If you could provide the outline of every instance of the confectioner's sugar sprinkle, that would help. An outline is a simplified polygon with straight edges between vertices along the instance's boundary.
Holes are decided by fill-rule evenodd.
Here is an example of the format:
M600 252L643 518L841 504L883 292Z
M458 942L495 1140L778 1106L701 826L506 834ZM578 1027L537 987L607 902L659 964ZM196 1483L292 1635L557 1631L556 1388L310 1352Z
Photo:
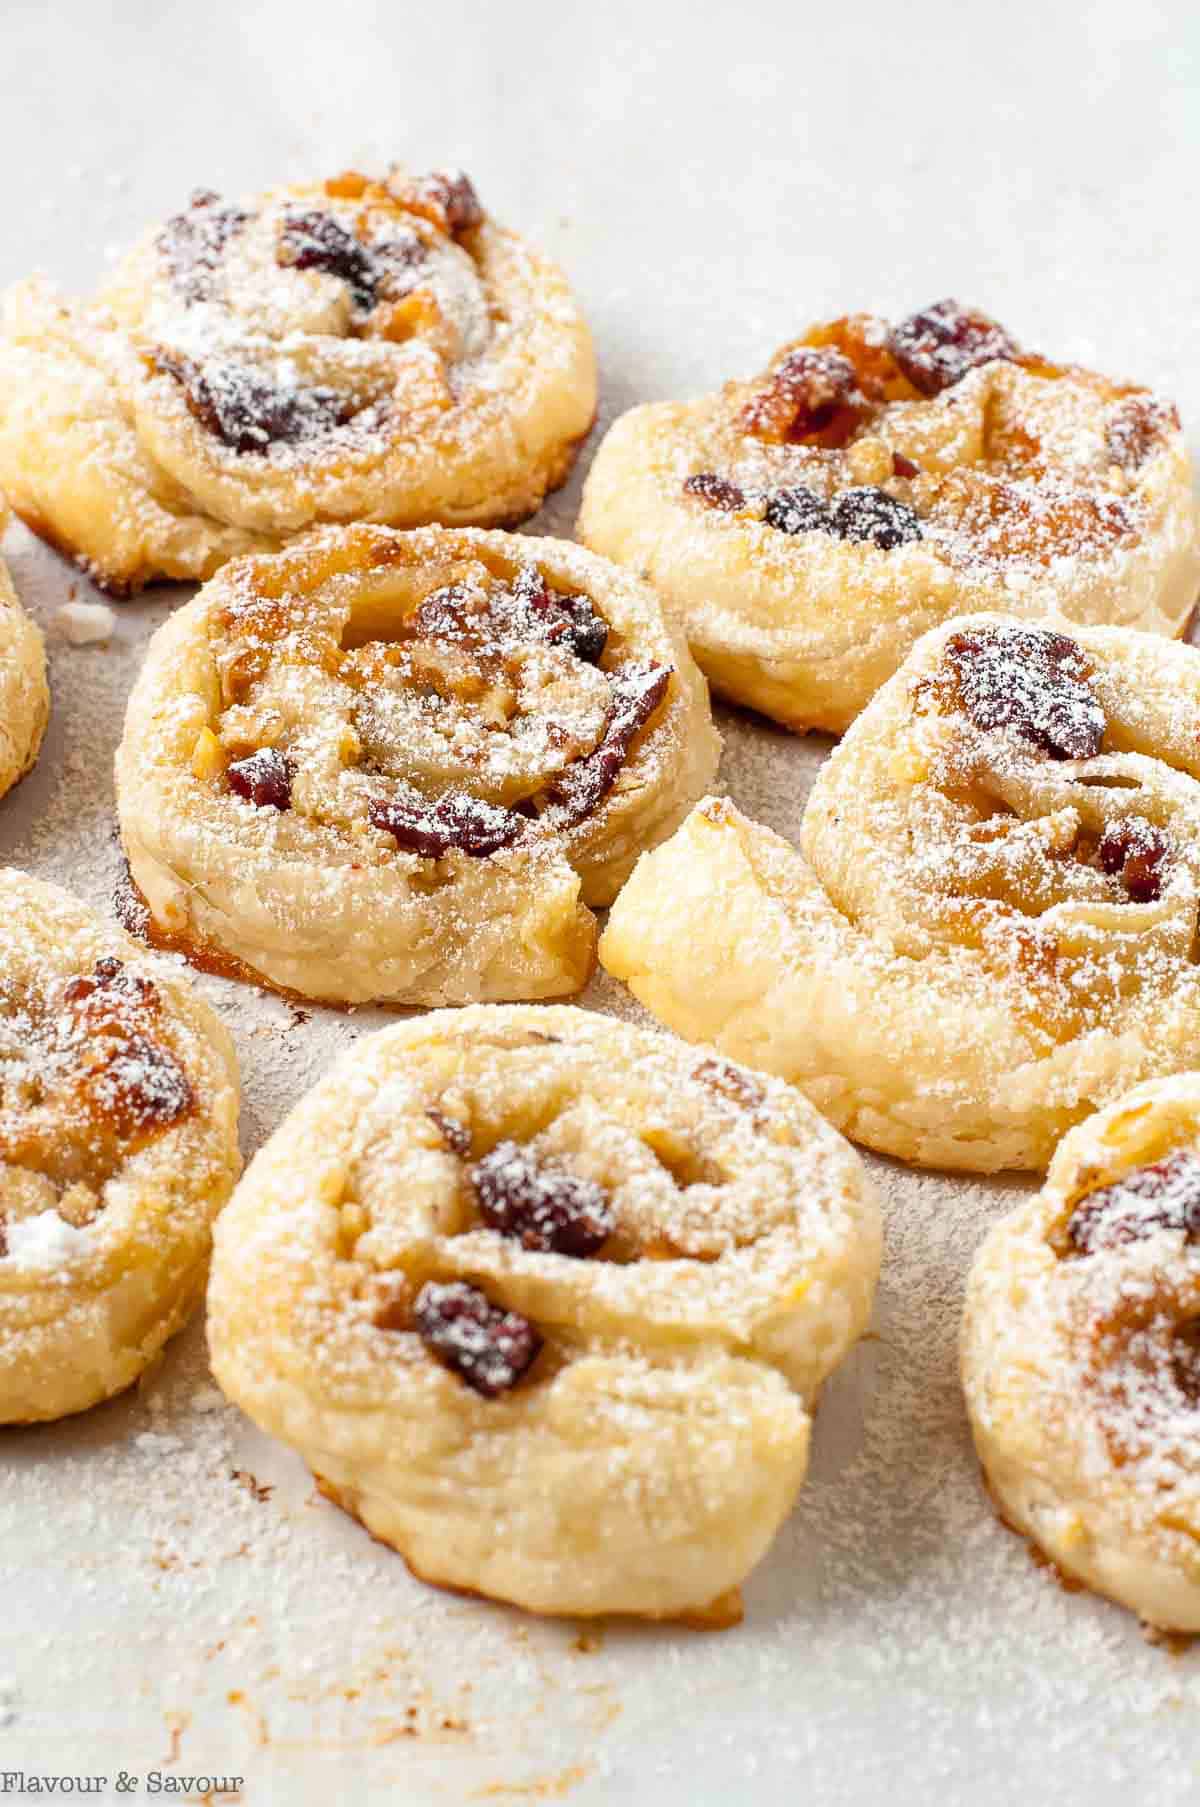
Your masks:
M678 1779L678 1714L687 1711L692 1768L735 1793L783 1775L817 1807L874 1787L908 1803L887 1746L862 1740L867 1715L900 1715L906 1747L921 1752L921 1787L967 1788L962 1749L970 1746L972 1799L1074 1801L1080 1777L1142 1788L1153 1774L1156 1807L1182 1807L1193 1798L1191 1727L1200 1704L1199 1660L1146 1647L1132 1618L1091 1598L1065 1595L991 1515L978 1481L957 1381L956 1346L963 1276L987 1226L1024 1194L1023 1184L953 1182L870 1161L888 1211L889 1243L875 1332L828 1387L818 1418L812 1477L782 1538L746 1588L746 1625L721 1636L608 1626L575 1649L579 1632L424 1588L357 1527L317 1499L295 1458L256 1435L213 1389L195 1324L133 1395L72 1422L6 1436L6 1484L0 1499L0 1568L10 1613L1 1704L7 1766L103 1768L96 1755L128 1740L149 1758L169 1752L165 1715L187 1716L179 1773L221 1766L252 1778L268 1764L353 1765L418 1804L506 1783L530 1788L575 1770L580 1807L618 1798L634 1776ZM5 859L62 882L104 912L119 870L110 773L125 697L148 637L170 606L158 597L121 609L112 645L85 654L51 641L54 717L40 765L5 807ZM294 1009L245 987L206 977L198 982L233 1031L244 1071L246 1146L256 1145L338 1053L391 1016ZM751 718L718 711L727 746L722 783L742 807L795 841L807 789L830 743L790 739ZM15 529L6 544L21 595L45 624L62 597L62 567ZM620 986L598 974L584 1003L648 1023ZM809 1679L819 1664L821 1689L796 1713L798 1665ZM1072 1784L1057 1796L1040 1768L1050 1761ZM1095 1739L1095 1700L1104 1699L1109 1734ZM274 1491L257 1498L234 1470Z
M64 1220L55 1209L47 1209L31 1217L17 1220L9 1224L6 1231L8 1261L16 1268L42 1269L59 1266L87 1253L90 1240L86 1226L78 1227Z
M52 618L54 629L73 645L80 646L105 643L112 639L116 618L113 610L106 604L71 600L58 609Z

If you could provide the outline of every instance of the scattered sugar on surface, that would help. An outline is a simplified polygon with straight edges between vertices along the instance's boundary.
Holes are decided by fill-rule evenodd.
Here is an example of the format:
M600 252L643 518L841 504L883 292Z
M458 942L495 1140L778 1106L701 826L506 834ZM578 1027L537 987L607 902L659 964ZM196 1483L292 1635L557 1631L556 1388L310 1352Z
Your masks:
M115 626L116 617L113 610L106 604L73 600L66 603L56 611L52 619L56 631L73 646L82 646L105 643L111 639Z
M314 1492L297 1459L255 1433L211 1385L199 1323L188 1329L134 1393L71 1422L6 1434L6 1486L0 1498L0 1567L9 1614L8 1675L0 1691L7 1766L89 1768L118 1746L146 1768L169 1752L166 1715L189 1715L179 1773L222 1766L299 1794L299 1776L343 1792L372 1783L418 1805L582 1770L568 1797L584 1806L629 1796L649 1776L679 1782L679 1720L687 1719L690 1769L715 1790L794 1789L818 1807L876 1789L908 1807L938 1781L984 1807L1004 1807L1023 1791L1040 1803L1073 1802L1099 1781L1142 1787L1153 1773L1156 1807L1193 1799L1200 1662L1146 1647L1132 1618L1095 1600L1063 1594L992 1516L978 1482L955 1371L962 1278L987 1225L1025 1194L1023 1184L952 1182L870 1160L888 1212L889 1245L875 1331L825 1389L810 1481L788 1526L746 1588L746 1624L722 1635L607 1625L596 1648L575 1649L578 1631L429 1590ZM42 760L4 809L5 859L62 882L104 912L118 871L110 766L128 686L171 593L120 608L113 643L86 657L51 641L54 715ZM244 1071L246 1149L255 1147L338 1053L392 1016L293 1007L218 979L197 981L233 1031ZM795 840L805 796L829 742L793 739L725 709L723 785L745 810ZM70 579L64 566L15 529L6 544L21 595L46 623ZM585 1003L648 1022L616 983L598 974Z

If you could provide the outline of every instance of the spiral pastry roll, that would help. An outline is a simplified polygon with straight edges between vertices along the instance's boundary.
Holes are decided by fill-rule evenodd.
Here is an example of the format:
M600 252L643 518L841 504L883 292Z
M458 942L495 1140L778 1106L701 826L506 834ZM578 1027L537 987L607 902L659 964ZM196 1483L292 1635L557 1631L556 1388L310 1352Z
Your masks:
M590 554L561 542L470 530L326 529L286 552L236 561L158 631L132 695L116 768L121 833L149 937L226 971L321 1001L423 1004L553 996L579 989L591 971L596 925L587 905L608 904L642 848L670 834L711 779L719 753L703 679L648 587Z
M1057 631L985 615L965 618L925 636L822 767L805 812L800 852L724 803L704 802L670 843L641 862L612 912L600 957L675 1030L793 1080L854 1139L916 1163L977 1171L1044 1166L1064 1131L1134 1082L1187 1068L1200 1044L1200 988L1196 931L1200 857L1200 653L1187 646L1117 627Z
M0 873L0 1423L46 1420L82 1410L130 1385L186 1319L204 1283L213 1219L238 1177L238 1077L232 1043L220 1022L178 973L90 913L63 891L10 869Z
M962 1341L962 1373L974 1437L990 1490L1003 1517L1047 1554L1064 1575L1129 1607L1150 1625L1167 1631L1200 1632L1200 1476L1195 1452L1200 1425L1200 1075L1189 1073L1142 1084L1071 1131L1054 1155L1043 1192L996 1226L977 1257L969 1278Z
M589 471L579 528L585 543L646 575L685 624L692 650L716 689L796 730L843 730L904 659L920 635L953 615L991 608L1022 617L1134 626L1171 636L1181 633L1200 589L1200 551L1189 461L1176 409L1139 387L1024 353L996 322L947 299L897 324L858 314L820 325L778 352L764 375L692 402L641 405L617 420Z
M353 173L232 202L205 190L129 253L93 304L68 301L39 279L9 290L0 322L0 483L29 527L73 555L99 584L121 595L157 578L205 579L233 554L277 547L314 523L365 519L399 525L516 522L565 479L596 409L596 381L590 337L561 272L488 217L468 179L457 171L414 179L394 170L384 182Z
M567 1007L478 1007L409 1021L362 1041L299 1104L253 1162L220 1225L209 1299L209 1346L218 1383L262 1427L300 1450L327 1493L429 1580L553 1614L621 1613L723 1624L741 1616L737 1586L766 1550L802 1483L815 1393L868 1321L881 1252L877 1205L856 1156L792 1088L661 1036Z
M50 708L44 641L40 630L23 608L17 596L6 565L0 559L0 796L13 787L33 766L41 746ZM11 519L5 503L0 498L0 535Z

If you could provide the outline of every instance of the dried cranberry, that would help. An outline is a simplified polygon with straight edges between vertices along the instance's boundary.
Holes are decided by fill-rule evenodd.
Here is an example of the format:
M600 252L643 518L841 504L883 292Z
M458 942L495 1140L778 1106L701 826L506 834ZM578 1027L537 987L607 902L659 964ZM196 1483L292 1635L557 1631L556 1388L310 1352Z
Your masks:
M334 275L346 284L356 309L368 313L376 304L382 289L396 294L399 273L415 268L425 257L424 247L414 233L367 246L332 215L318 210L288 216L283 223L278 254L280 263L302 269L313 269Z
M414 793L386 799L373 799L368 806L368 818L372 826L392 835L399 847L427 858L440 858L453 848L475 858L485 857L514 841L525 830L526 818L515 811L497 806L464 792L448 792L434 802Z
M1186 1242L1200 1241L1200 1160L1188 1150L1179 1150L1160 1162L1133 1170L1114 1183L1089 1195L1077 1204L1066 1226L1066 1238L1075 1252L1085 1256L1134 1242L1160 1230L1182 1232Z
M635 735L650 719L666 694L673 667L631 664L609 677L613 696L601 741L593 750L568 765L549 794L564 812L563 826L572 827L592 813L613 788Z
M764 519L769 526L786 534L795 535L812 531L831 531L830 511L822 499L805 487L783 488L774 493L767 502Z
M482 1396L492 1398L513 1388L537 1358L542 1346L542 1338L529 1319L494 1304L482 1290L463 1281L425 1283L414 1302L414 1322L422 1339L439 1360Z
M280 261L300 269L314 269L334 275L346 283L355 305L369 311L375 304L380 272L367 246L346 230L333 215L319 211L288 215L283 224L280 243Z
M1141 816L1131 815L1107 825L1098 845L1097 857L1103 872L1113 876L1118 876L1132 901L1144 903L1157 900L1161 894L1163 880L1173 847L1166 834Z
M983 314L966 309L953 299L945 299L905 319L891 331L888 348L911 385L925 396L934 396L957 383L973 368L995 360L1011 360L1019 354L1013 339L995 322Z
M197 190L193 194L187 211L168 219L155 241L166 262L173 285L189 303L207 299L211 292L211 280L226 245L251 217L238 207L220 207L220 197L211 190Z
M607 621L596 611L588 597L581 593L557 591L550 586L535 564L521 566L513 582L512 595L530 630L551 644L566 643L577 658L587 663L596 664L606 648L610 632Z
M1054 757L1070 759L1092 758L1100 749L1106 726L1104 713L1087 682L1087 665L1081 648L1067 636L1048 630L1010 626L998 626L956 633L946 643L946 658L954 674L960 704L977 727L985 731L1009 728Z
M893 475L904 479L914 479L919 473L920 467L914 462L905 456L897 452L893 452L892 457Z
M484 1222L491 1228L520 1241L526 1249L553 1252L581 1258L595 1254L611 1233L615 1223L606 1192L597 1182L561 1169L541 1166L527 1150L510 1139L499 1144L472 1169L470 1177Z
M746 503L745 493L736 483L713 472L699 472L688 477L683 484L684 492L697 498L708 506L722 511L735 512L743 508Z
M190 359L159 352L157 364L181 385L189 411L207 430L238 453L264 453L273 443L296 443L327 434L349 419L354 407L346 397L327 387L282 387L253 366L230 362L209 362L202 366Z
M856 371L851 361L838 350L805 346L790 352L772 374L766 386L746 404L741 415L742 430L765 440L796 442L822 434L838 444L846 443L870 407L859 389Z
M265 748L228 766L226 775L231 789L240 797L257 807L286 811L291 803L293 768L291 762L277 749Z
M831 512L831 531L842 540L870 543L883 551L918 541L923 537L919 519L911 508L894 498L884 490L873 486L859 486L845 491L836 499Z

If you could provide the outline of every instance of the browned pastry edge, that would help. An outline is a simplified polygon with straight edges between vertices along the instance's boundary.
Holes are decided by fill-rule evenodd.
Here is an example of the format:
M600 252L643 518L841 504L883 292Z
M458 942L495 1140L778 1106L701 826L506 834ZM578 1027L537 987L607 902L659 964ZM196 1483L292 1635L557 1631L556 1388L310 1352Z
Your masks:
M114 887L113 900L114 912L125 931L158 951L180 955L198 971L253 986L264 993L278 996L291 1003L305 1008L316 1005L350 1014L366 1007L408 1012L420 1007L402 1004L387 998L352 1002L318 997L276 983L214 943L170 934L158 925L129 868L127 859L122 860L122 870ZM577 992L553 1000L564 1003L568 996L578 997L594 975L597 964L597 942L593 946L588 970Z
M161 584L177 584L194 580L172 578L160 575L115 579L108 576L57 534L41 513L27 506L11 505L13 514L40 540L79 569L98 590L116 601L130 600L148 588ZM563 445L549 469L546 485L539 500L535 504L502 519L485 523L489 529L514 530L532 519L544 505L547 498L561 489L569 479L579 455L598 419L598 408L583 432ZM311 529L323 526L348 526L356 523L315 521L297 532L296 539ZM454 525L485 525L481 523L459 522Z
M606 1611L593 1614L577 1610L557 1614L540 1611L538 1617L625 1619L676 1624L699 1631L718 1631L728 1629L742 1622L744 1611L741 1589L736 1586L708 1602L682 1612L666 1614L616 1614ZM468 1587L448 1582L418 1568L408 1555L367 1527L357 1511L353 1496L313 1470L313 1477L320 1494L358 1523L376 1543L398 1555L413 1576L423 1583L464 1598L482 1599L491 1603L512 1604Z

